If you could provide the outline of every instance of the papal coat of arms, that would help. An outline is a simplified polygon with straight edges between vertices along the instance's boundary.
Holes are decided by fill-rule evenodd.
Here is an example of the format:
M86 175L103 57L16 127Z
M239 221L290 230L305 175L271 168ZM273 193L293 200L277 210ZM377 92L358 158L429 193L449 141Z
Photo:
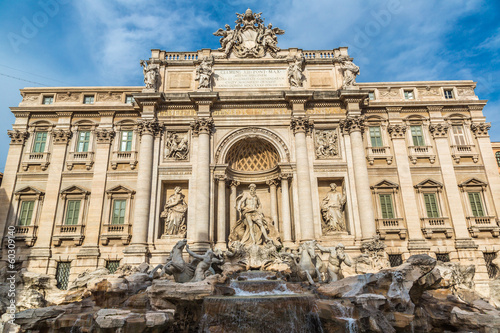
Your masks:
M257 58L264 57L268 51L275 59L280 48L276 45L278 44L277 35L282 35L285 31L278 28L273 28L272 23L265 26L264 21L261 17L261 13L254 13L249 9L243 14L236 13L237 17L235 29L233 29L226 23L225 30L221 28L213 34L217 36L221 36L220 42L221 46L218 51L224 51L224 57L228 57L231 52L237 57L242 58Z

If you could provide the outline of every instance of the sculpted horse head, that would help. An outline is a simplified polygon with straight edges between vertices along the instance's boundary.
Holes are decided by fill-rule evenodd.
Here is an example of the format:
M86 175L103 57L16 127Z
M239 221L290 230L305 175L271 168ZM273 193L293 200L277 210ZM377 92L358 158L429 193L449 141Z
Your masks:
M311 285L315 284L313 279L316 278L321 282L321 275L316 265L316 255L315 251L316 241L309 241L304 243L299 247L300 258L298 266L299 270L298 274L300 279L304 281L307 280Z

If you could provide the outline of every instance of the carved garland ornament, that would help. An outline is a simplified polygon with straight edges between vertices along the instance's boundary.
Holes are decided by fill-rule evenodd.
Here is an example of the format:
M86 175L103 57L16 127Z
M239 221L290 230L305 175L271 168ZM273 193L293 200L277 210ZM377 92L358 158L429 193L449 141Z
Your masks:
M29 134L27 131L12 130L8 130L7 132L9 137L11 138L11 144L24 144L25 140L28 138Z

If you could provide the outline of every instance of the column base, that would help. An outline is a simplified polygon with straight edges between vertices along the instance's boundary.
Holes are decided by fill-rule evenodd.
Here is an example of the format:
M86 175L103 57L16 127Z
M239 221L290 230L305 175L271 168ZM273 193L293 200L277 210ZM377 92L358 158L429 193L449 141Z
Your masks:
M139 265L143 263L144 262L148 262L149 256L149 250L147 246L148 245L135 244L129 246L123 250L124 256L123 262L124 264L133 265Z
M211 244L208 242L195 242L192 244L188 244L191 251L195 252L196 253L204 253L209 249L211 248Z
M215 246L217 248L224 251L227 250L227 243L225 242L217 242Z

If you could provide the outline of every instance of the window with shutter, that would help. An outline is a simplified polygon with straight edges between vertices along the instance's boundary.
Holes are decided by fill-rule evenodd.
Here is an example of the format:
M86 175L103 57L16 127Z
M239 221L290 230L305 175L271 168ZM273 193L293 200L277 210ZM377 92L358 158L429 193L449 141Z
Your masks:
M436 196L434 193L425 193L424 196L424 200L427 213L427 217L431 218L440 217L439 211L437 203Z
M369 129L370 136L371 142L371 146L374 147L382 147L383 145L382 143L381 130L379 126L370 126Z
M469 192L468 194L471 207L472 213L474 217L480 217L484 216L484 212L482 204L481 197L479 192Z
M411 126L411 133L414 147L415 146L424 146L425 144L423 135L422 126L418 126Z
M392 195L388 194L380 194L379 196L381 208L382 218L386 219L390 219L394 218L394 212L392 202Z
M125 216L126 200L115 200L114 199L113 206L112 224L124 224L125 218Z
M78 220L80 207L80 200L68 200L67 205L66 217L65 222L66 225L76 225L78 224Z
M21 206L20 212L19 214L18 225L23 226L27 226L31 225L33 210L35 201L22 201Z

